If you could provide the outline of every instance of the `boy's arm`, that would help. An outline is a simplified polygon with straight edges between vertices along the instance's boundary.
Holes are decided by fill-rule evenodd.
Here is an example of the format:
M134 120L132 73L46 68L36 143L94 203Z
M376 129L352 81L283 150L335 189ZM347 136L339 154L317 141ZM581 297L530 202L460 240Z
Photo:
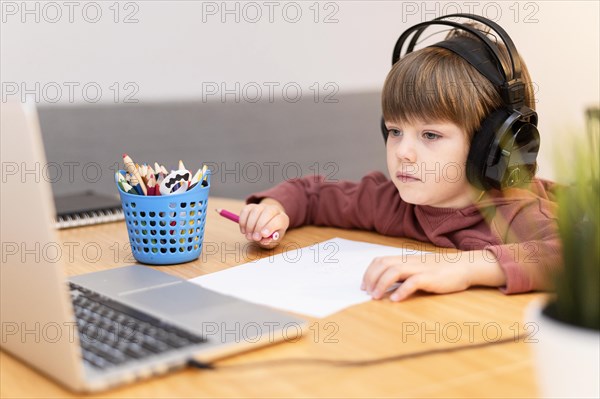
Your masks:
M418 290L439 293L444 293L460 291L472 286L487 286L498 287L506 294L551 289L552 274L562 266L561 246L556 217L556 204L546 199L536 199L518 203L518 208L512 207L508 213L501 206L492 222L492 227L505 244L491 245L484 248L469 250L450 256L441 256L437 253L404 257L383 257L374 259L368 268L363 279L363 288L377 299L383 297L384 293L397 281L404 282L391 296L391 300L402 300Z
M548 200L540 199L539 200L526 203L514 216L506 218L497 217L491 226L500 232L505 231L504 240L505 244L489 246L485 248L492 253L502 269L506 277L506 284L502 291L508 294L533 291L534 290L548 290L553 288L552 280L554 273L562 267L562 249L557 220L557 203Z
M499 262L491 251L484 250L480 251L470 251L468 258L469 260L466 266L468 270L468 287L477 286L500 287L504 286L506 283L506 275Z
M507 294L519 293L540 290L549 290L553 289L553 285L552 278L555 272L562 267L561 242L558 236L556 237L550 237L546 240L534 240L521 243L515 243L493 246L487 248L494 256L500 266L506 277L506 284L501 290Z
M360 182L340 181L326 181L323 176L309 176L284 182L268 190L254 194L246 199L246 203L259 203L263 201L275 201L283 207L290 220L290 228L306 225L319 225L346 228L354 228L371 230L376 229L377 222L387 220L381 217L381 213L386 212L389 216L390 208L377 205L382 203L391 206L394 201L399 203L399 196L393 184L380 172L373 172L364 177Z

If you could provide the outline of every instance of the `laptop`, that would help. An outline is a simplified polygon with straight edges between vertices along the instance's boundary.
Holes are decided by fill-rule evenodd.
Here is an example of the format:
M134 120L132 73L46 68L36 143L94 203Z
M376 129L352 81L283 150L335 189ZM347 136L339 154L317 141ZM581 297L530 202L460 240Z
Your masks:
M1 239L2 249L0 275L2 349L21 359L71 390L81 392L98 391L186 366L190 361L206 363L225 356L285 340L297 339L306 330L306 320L266 307L214 292L146 266L132 265L66 278L64 269L67 250L58 239L54 227L54 206L50 187L43 175L45 156L35 107L18 103L1 103L0 107L2 172L1 191Z

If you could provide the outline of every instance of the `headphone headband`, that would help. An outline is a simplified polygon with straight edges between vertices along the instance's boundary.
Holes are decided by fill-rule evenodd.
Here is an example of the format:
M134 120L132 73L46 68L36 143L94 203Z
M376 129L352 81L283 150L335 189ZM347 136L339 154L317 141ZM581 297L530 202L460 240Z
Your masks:
M437 20L452 17L461 17L471 19L479 22L491 28L501 39L508 51L512 69L512 74L509 78L508 81L520 79L522 70L520 57L516 48L512 40L506 31L499 25L493 21L478 15L462 13L458 13L456 14L452 14L437 18ZM499 62L503 65L500 57Z
M407 47L405 54L412 52L420 36L427 27L434 25L442 25L465 31L473 35L484 47L473 43L464 49L466 41L462 40L463 44L459 46L458 42L465 38L454 38L432 45L432 47L440 47L445 48L458 54L476 68L480 73L497 86L505 104L514 109L519 109L523 106L525 87L521 80L521 64L519 55L512 40L503 28L494 22L478 15L457 13L444 16L428 21L417 24L403 32L397 41L393 51L392 66L401 58L402 48L410 35L414 33ZM456 22L443 20L452 17L460 17L475 20L491 28L500 38L507 49L511 64L510 69L502 60L497 45L493 43L487 35L470 26ZM490 52L496 63L501 69L499 73L492 72L489 66L483 67L479 66L481 58L469 53L474 50L482 52L484 48Z

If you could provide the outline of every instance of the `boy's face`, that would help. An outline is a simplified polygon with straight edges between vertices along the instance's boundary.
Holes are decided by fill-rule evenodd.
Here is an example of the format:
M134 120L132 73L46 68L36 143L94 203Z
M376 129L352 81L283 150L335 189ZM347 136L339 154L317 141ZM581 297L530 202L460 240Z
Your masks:
M475 201L480 192L471 186L466 178L465 167L469 148L469 144L466 133L457 125L447 122L428 122L420 121L408 123L390 122L385 123L389 132L387 144L387 165L392 180L399 192L401 197L405 202L418 205L426 205L443 208L464 208Z

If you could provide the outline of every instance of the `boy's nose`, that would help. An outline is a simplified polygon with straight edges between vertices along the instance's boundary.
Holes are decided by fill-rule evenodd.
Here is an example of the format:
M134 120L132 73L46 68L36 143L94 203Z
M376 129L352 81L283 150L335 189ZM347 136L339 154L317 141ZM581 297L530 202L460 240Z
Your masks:
M395 153L398 159L407 162L416 162L416 155L414 143L409 138L408 141L406 137L402 141L398 143L396 149Z

